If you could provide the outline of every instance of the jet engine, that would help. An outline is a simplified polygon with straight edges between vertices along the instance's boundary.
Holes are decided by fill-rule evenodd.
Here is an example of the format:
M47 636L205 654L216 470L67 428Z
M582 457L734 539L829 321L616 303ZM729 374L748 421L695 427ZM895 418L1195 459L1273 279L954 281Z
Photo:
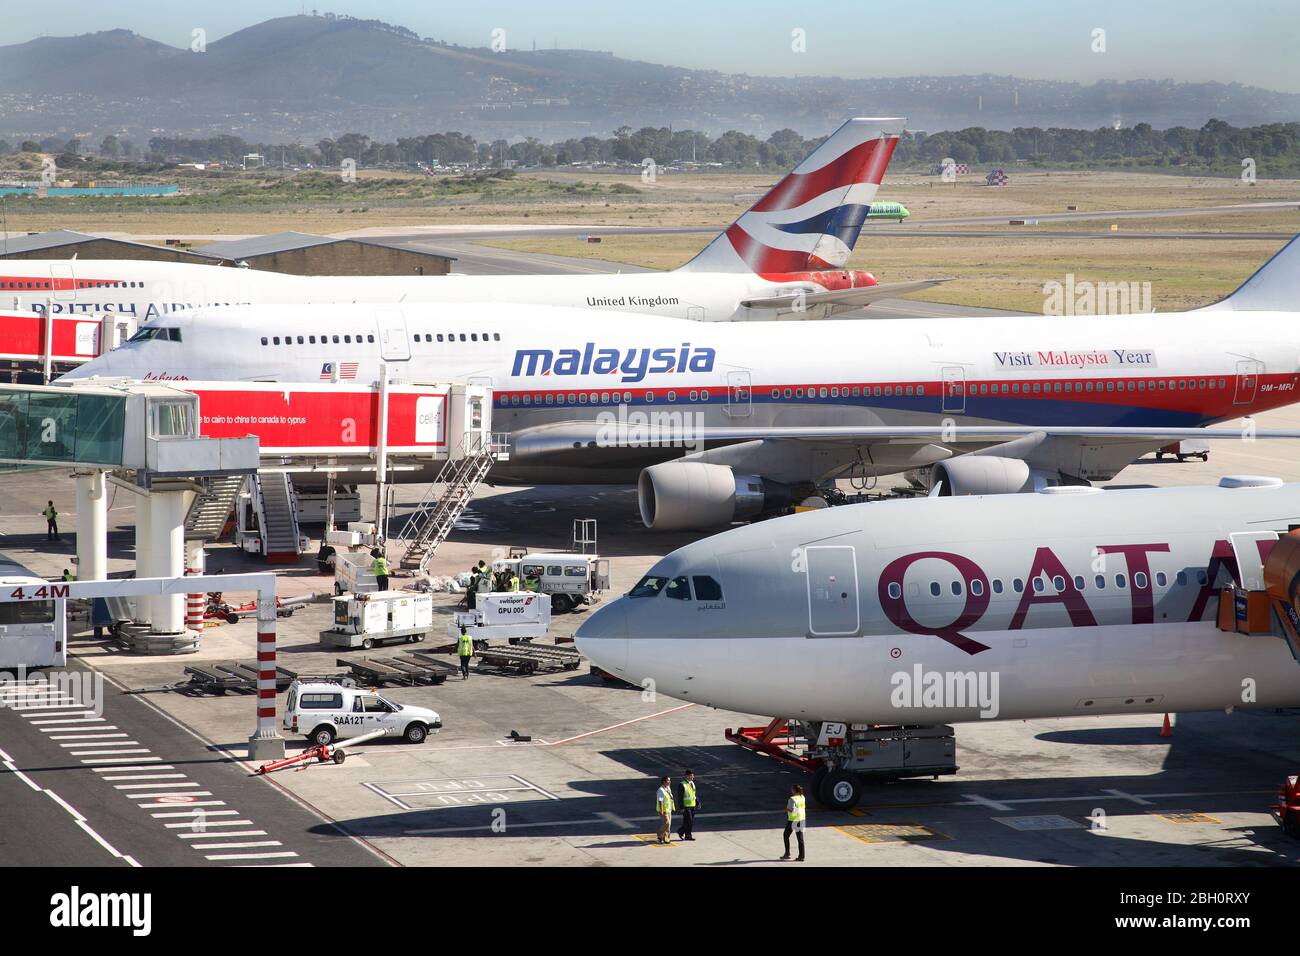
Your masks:
M932 465L931 486L940 485L939 496L1008 494L1036 491L1047 486L1076 483L1057 473L1034 468L1021 459L971 454L957 457Z
M650 466L641 472L638 482L638 500L643 523L650 529L663 531L712 529L757 516L765 511L789 504L792 491L783 484L766 480L756 475L738 474L729 466L696 462L673 461Z

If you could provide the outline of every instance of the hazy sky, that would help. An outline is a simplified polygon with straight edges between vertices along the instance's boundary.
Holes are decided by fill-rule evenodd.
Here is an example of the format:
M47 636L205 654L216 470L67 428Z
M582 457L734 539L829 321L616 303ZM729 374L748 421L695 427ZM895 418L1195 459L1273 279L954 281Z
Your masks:
M561 0L493 0L492 4L422 0L330 0L315 9L396 23L420 34L464 45L487 46L494 29L504 29L508 47L553 46L608 50L625 57L681 66L774 75L816 74L852 77L985 72L1090 83L1099 79L1166 78L1195 81L1219 80L1300 93L1300 29L1296 0L938 0L887 3L828 0L693 0ZM194 27L203 27L210 41L264 19L302 12L301 0L224 0L203 5L169 0L43 0L39 3L10 3L0 23L0 43L21 42L40 35L59 35L122 27L166 43L188 47ZM791 31L805 30L806 53L792 53ZM1105 29L1105 53L1093 52L1093 29Z

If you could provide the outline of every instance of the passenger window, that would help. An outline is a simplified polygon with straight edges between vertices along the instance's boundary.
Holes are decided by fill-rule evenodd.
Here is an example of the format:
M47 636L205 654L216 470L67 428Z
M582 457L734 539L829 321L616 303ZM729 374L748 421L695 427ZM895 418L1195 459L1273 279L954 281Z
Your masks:
M1095 586L1098 590L1104 590L1106 586L1104 575L1099 574L1095 576L1094 582Z
M994 579L991 583L993 592L1000 595L1003 591L1003 582L999 579Z
M931 582L930 587L930 591L932 595L938 597L941 593L941 588L938 582Z
M1133 577L1134 586L1138 589L1147 589L1148 581L1146 574L1142 572L1136 572Z
M273 337L273 342L276 346L280 344L280 337L276 336L277 337Z
M1053 586L1057 593L1062 593L1065 589L1065 580L1062 576L1054 576L1052 580Z
M1074 581L1076 589L1082 591L1085 586L1085 579L1081 576L1075 576Z
M1045 588L1044 578L1040 577L1033 578L1033 590L1039 593L1043 592Z
M962 593L962 582L958 581L953 581L951 584L951 591L954 596L960 596Z
M549 576L562 576L562 567L557 565L553 566L547 566L546 573Z
M568 566L564 568L564 576L569 577L585 577L587 573L587 569L583 566Z
M268 343L268 338L266 337L261 337L260 341L263 346L266 346Z
M692 578L695 594L695 600L700 601L722 601L723 597L721 588L717 581L710 576L697 575Z
M351 335L345 335L343 336L345 344L351 344Z
M374 697L369 697L365 699L365 711L368 713L388 713L392 712L392 708L382 698Z
M1184 570L1176 573L1176 582L1178 586L1185 586L1187 582L1187 576Z
M666 589L667 597L679 600L690 600L691 598L689 582L685 576L681 576L673 579L668 585Z
M1023 583L1021 579L1015 578L1013 581L1013 590L1017 593L1021 593L1023 590Z
M982 595L984 590L983 582L979 580L975 580L970 583L970 593L976 596Z
M890 598L896 600L901 598L902 592L901 585L897 582L891 582L888 586L887 592Z
M1122 589L1126 587L1126 578L1124 574L1115 574L1115 583L1117 587Z
M1167 583L1167 575L1162 571L1156 573L1155 578L1157 586L1165 587Z

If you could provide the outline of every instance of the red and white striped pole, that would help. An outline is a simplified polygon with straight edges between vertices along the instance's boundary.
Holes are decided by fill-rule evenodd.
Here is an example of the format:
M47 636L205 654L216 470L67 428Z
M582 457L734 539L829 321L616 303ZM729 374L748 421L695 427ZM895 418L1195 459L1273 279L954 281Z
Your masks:
M257 652L258 670L257 693L257 720L255 733L249 740L248 759L253 760L265 760L285 756L285 742L278 734L276 723L276 604L274 592L268 594L259 590L257 601Z
M206 595L202 593L188 593L186 599L186 610L185 625L187 629L202 631L204 626L206 603ZM187 560L186 575L200 575L204 573L205 555L201 542L187 542Z

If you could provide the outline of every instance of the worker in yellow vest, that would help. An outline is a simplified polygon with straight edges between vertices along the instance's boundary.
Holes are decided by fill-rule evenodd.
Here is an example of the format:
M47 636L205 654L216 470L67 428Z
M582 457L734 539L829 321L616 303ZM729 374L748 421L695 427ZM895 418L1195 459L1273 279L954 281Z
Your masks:
M62 576L62 581L67 582L75 581L76 580L75 576L69 568L64 568Z
M805 798L802 786L798 784L793 784L791 794L786 805L786 824L783 836L785 851L780 860L790 860L790 837L792 832L796 834L799 848L799 854L796 861L805 861L805 841L804 834L806 819L806 807Z
M520 580L517 574L513 570L510 574L508 590L511 592L520 592Z
M371 570L376 579L379 591L388 591L388 582L389 568L385 557L379 548L372 549L372 556L373 560Z
M59 535L57 522L58 514L57 510L54 508L52 500L47 500L47 506L42 513L47 521L47 541L55 541L59 540Z
M474 651L472 639L462 624L457 643L457 650L459 658L462 680L467 680L469 675L469 665Z
M677 832L680 840L693 841L693 828L695 816L698 806L698 799L694 773L692 769L686 769L681 787L681 803L682 823Z
M661 784L656 795L656 811L659 816L659 825L657 835L657 843L662 844L670 843L669 834L671 830L671 818L674 807L670 776L664 775L661 779Z

